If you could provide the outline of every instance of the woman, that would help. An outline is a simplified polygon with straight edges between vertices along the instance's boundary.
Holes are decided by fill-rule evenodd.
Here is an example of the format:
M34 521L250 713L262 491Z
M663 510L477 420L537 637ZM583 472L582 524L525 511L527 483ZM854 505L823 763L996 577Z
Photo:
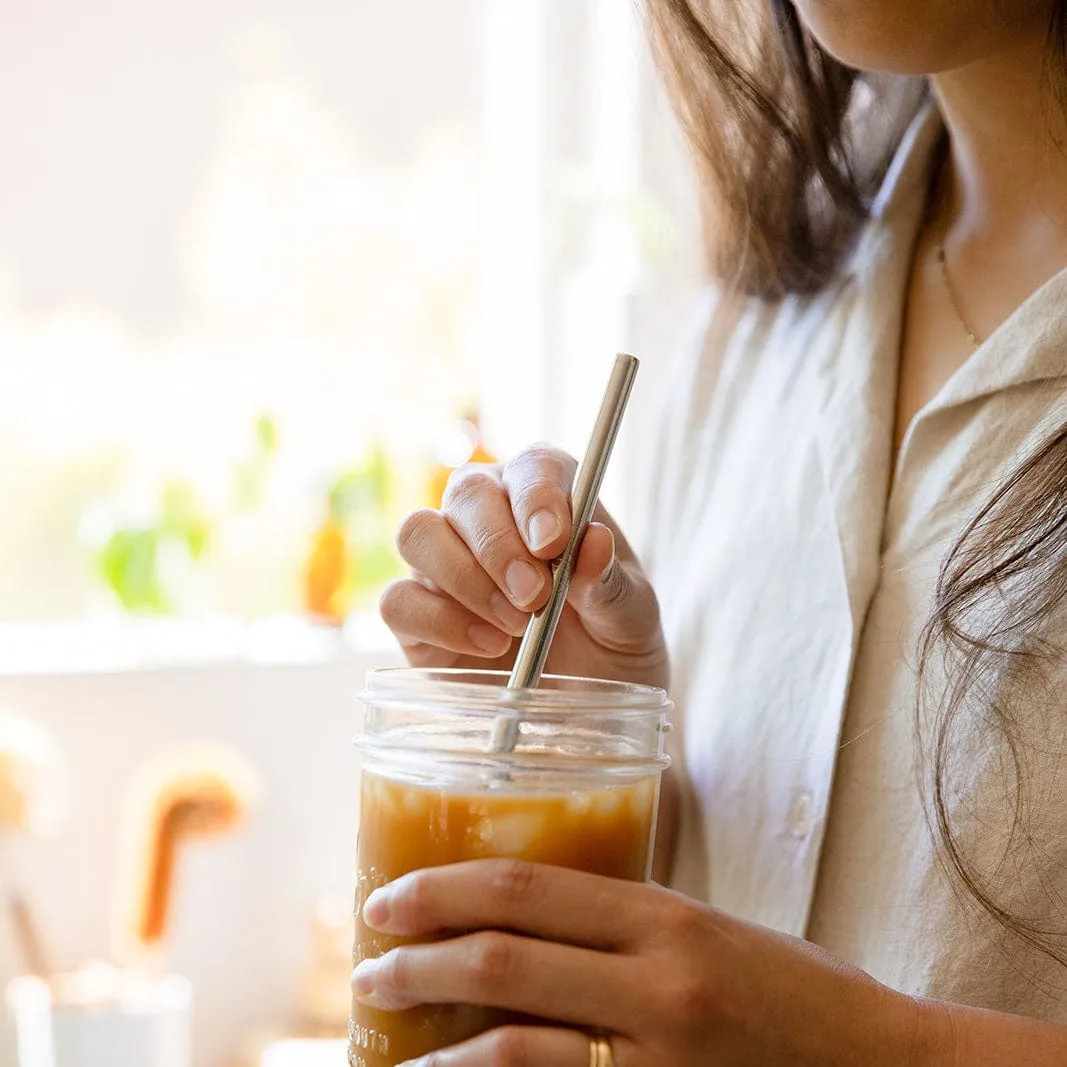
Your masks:
M1063 643L1067 581L1067 1L1059 0L775 0L761 13L734 15L739 5L649 0L655 38L707 179L709 232L719 279L694 357L680 371L668 402L648 542L656 593L627 543L605 514L587 535L551 670L673 685L682 727L677 779L665 807L665 869L688 895L525 864L468 864L409 876L371 897L368 923L397 934L465 931L433 945L399 950L354 972L355 993L387 1009L456 999L522 1010L557 1024L494 1032L431 1058L434 1067L588 1064L591 1032L607 1033L617 1067L812 1065L1049 1065L1067 1063L1067 716ZM418 513L403 526L399 542L417 577L388 591L381 608L414 664L506 664L529 611L545 601L548 561L563 547L572 460L540 447L499 468L467 468L452 480L443 513ZM854 69L924 76L919 82L857 73ZM594 1062L610 1058L594 1039Z

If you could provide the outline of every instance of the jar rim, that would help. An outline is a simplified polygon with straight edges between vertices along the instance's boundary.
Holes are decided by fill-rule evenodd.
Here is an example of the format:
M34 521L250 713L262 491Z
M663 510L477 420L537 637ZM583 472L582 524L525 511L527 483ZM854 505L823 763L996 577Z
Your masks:
M598 711L627 716L663 715L674 708L665 689L620 681L559 675L544 675L539 689L507 689L508 672L459 668L432 668L393 667L368 670L362 698L364 703L378 707L397 704L457 708L476 716L496 717L506 708L522 710L522 714L545 712L557 713L562 709Z

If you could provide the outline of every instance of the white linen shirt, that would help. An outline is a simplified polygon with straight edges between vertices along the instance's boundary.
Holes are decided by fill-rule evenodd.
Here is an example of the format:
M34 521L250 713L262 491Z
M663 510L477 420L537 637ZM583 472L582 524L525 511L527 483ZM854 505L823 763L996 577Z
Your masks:
M939 561L967 520L1023 455L1067 419L1067 271L1035 292L973 355L909 426L894 468L893 443L897 373L906 286L933 156L943 126L931 105L911 124L849 266L822 295L773 303L711 294L692 351L673 378L655 470L647 553L671 651L678 728L673 742L685 789L675 885L736 915L815 941L897 989L1067 1020L1067 993L1048 989L1066 974L1034 956L1021 960L998 927L955 896L936 862L917 780L914 718L916 638L928 613ZM1062 760L1050 757L1034 771L1049 823L1050 863L1017 874L1025 900L1039 880L1051 877L1067 900L1067 777L1060 781ZM997 803L998 754L982 749L965 766L974 804ZM996 831L976 839L978 848L994 849L1000 840Z

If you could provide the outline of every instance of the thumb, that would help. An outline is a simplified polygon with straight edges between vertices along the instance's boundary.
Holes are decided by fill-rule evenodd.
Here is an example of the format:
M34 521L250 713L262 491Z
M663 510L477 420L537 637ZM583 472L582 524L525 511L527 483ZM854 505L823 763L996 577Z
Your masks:
M617 652L638 653L651 649L661 641L658 604L653 590L636 565L623 562L616 552L615 539L610 527L593 522L587 529L572 576L568 598L591 638L605 647Z

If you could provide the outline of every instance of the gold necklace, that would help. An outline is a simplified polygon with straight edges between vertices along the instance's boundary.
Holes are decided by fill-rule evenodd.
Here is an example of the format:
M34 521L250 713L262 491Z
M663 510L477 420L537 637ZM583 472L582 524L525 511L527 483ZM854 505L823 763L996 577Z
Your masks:
M959 323L975 350L980 347L980 343L974 333L968 325L961 310L958 298L950 278L946 261L944 245L937 245L936 254L944 284L949 297L952 308Z

